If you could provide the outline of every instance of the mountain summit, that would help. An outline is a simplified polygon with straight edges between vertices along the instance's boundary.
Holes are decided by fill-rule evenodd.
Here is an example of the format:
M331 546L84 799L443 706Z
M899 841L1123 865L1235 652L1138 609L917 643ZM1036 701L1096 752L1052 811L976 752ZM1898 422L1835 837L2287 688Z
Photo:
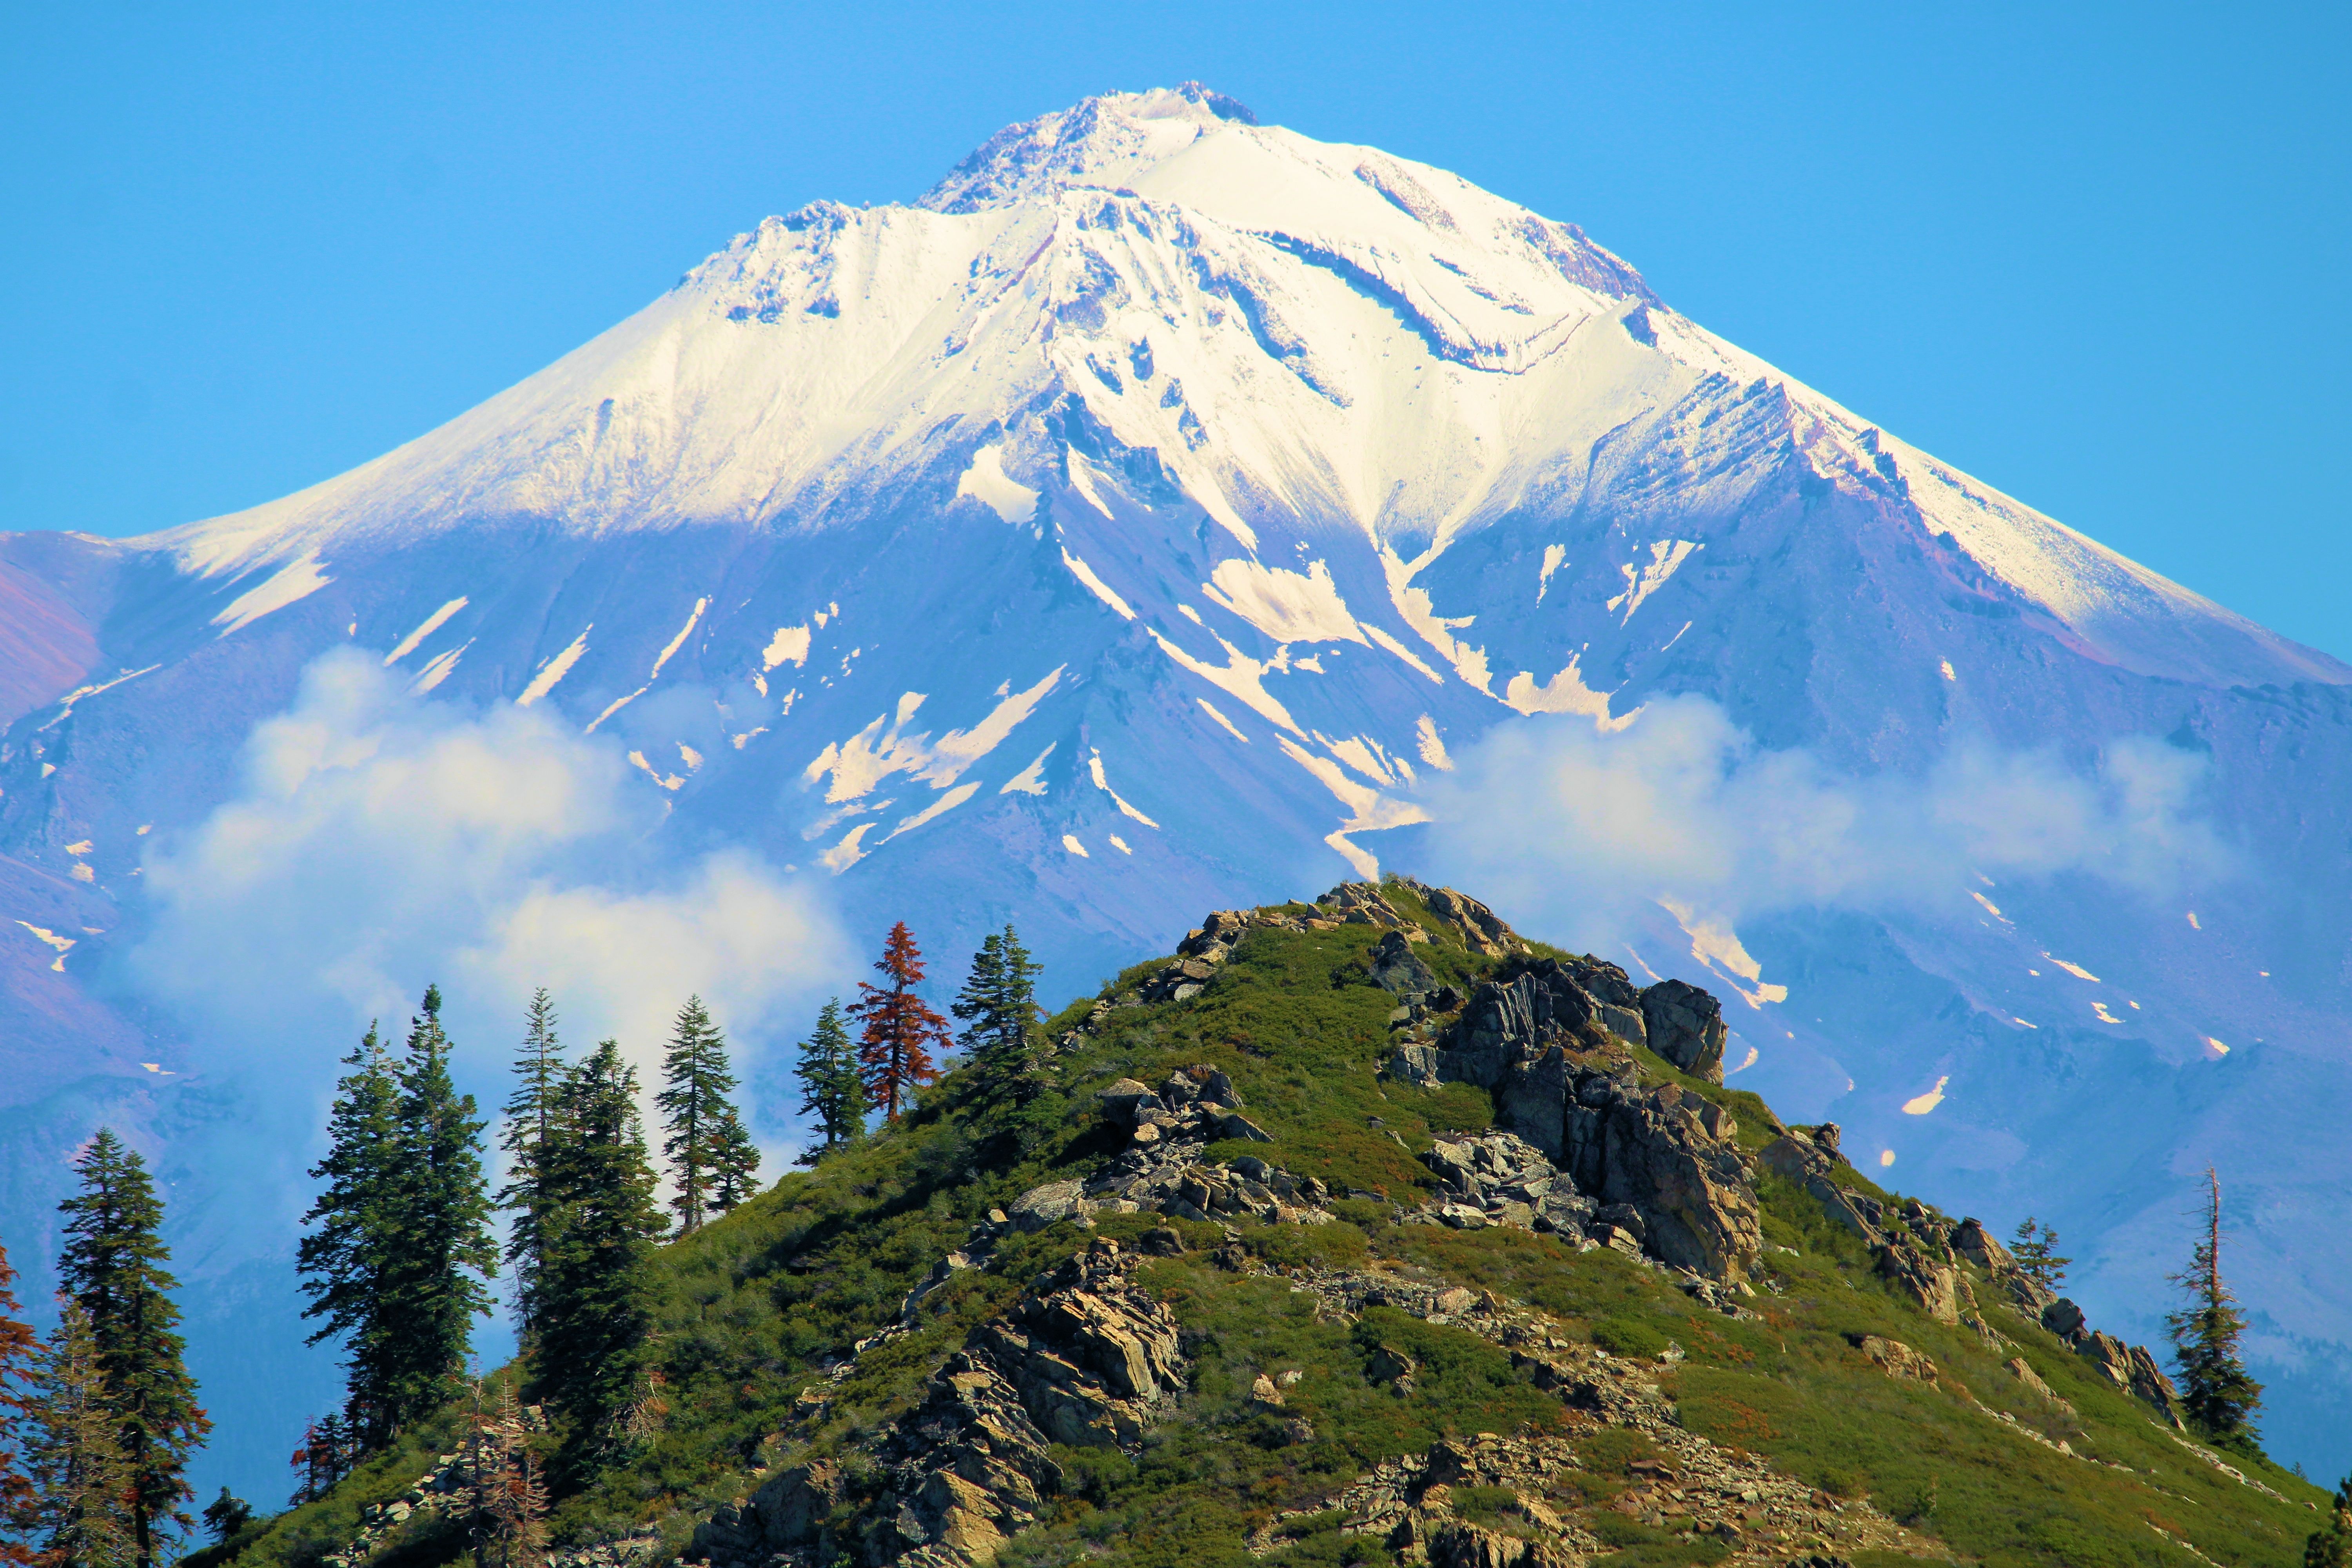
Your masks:
M195 1086L284 1060L323 1091L335 1053L313 1039L236 1042L186 1012L192 979L140 946L163 899L226 942L310 925L250 868L289 832L313 831L325 865L384 818L283 812L304 779L362 768L381 739L335 732L317 696L392 682L436 712L560 728L655 816L632 854L747 854L814 889L859 931L901 918L950 952L1011 915L1057 973L1116 971L1201 907L1256 902L1308 873L1374 874L1462 849L1432 818L1475 816L1530 900L1567 897L1569 812L1462 792L1552 776L1492 748L1659 739L1703 703L1722 720L1705 767L1782 757L1705 852L1732 865L1770 837L1809 896L1711 910L1636 876L1647 923L1583 940L1736 990L1732 1068L1798 1115L1837 1120L1930 1194L1989 1213L2020 1193L2079 1193L2068 1233L2103 1237L2084 1294L2121 1321L2168 1263L2179 1172L2221 1158L2257 1202L2245 1248L2276 1353L2321 1369L2352 1362L2352 1287L2315 1237L2352 1174L2345 1147L2352 669L2214 605L1927 456L1685 319L1585 233L1408 159L1304 137L1193 84L1100 97L997 133L912 206L814 203L744 233L643 310L519 385L377 460L278 501L131 542L28 533L0 538L0 1044L24 1136L69 1142L126 1100L165 1138L219 1110ZM1946 779L1927 827L1963 823L1989 860L1930 864L1865 908L1780 811L1825 777L1853 778L1857 816L1922 777ZM2175 797L2203 814L2210 886L2103 874L2160 855ZM1615 816L1595 774L1596 841L1638 858L1677 809ZM374 947L300 960L361 1020ZM498 911L446 951L478 955L549 913ZM1988 755L2042 792L1987 792L1967 766ZM476 903L513 868L483 852Z

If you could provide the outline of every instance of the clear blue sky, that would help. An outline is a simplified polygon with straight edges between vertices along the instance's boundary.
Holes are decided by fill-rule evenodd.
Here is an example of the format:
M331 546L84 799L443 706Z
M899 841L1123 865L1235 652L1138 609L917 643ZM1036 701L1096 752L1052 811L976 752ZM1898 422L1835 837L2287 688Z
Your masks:
M261 502L377 455L524 376L645 303L733 234L812 198L908 200L995 128L1102 89L1202 79L1278 123L1433 163L1588 231L1633 262L1675 307L1902 436L2227 605L2352 660L2352 511L2341 477L2352 414L2348 10L2345 5L1664 6L1540 5L10 5L0 63L0 526L128 534Z

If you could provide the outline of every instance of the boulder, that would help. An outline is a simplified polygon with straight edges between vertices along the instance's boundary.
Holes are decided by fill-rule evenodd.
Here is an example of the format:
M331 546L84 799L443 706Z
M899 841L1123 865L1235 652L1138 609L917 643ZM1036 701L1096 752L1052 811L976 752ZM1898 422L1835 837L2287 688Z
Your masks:
M1524 943L1487 906L1452 889L1430 889L1416 883L1408 883L1419 893L1440 925L1452 932L1473 952L1490 957L1501 958L1524 950Z
M1091 1213L1093 1205L1086 1199L1082 1183L1071 1180L1043 1184L1019 1196L1012 1205L1008 1214L1013 1227L1024 1232L1035 1232L1059 1221L1083 1219Z
M2083 1310L2069 1299L2058 1298L2048 1304L2040 1314L2040 1321L2043 1328L2071 1344L2077 1344L2088 1332Z
M1870 1335L1862 1335L1855 1344L1863 1354L1892 1377L1932 1383L1937 1380L1937 1368L1929 1357L1903 1342Z
M1160 1109L1161 1102L1146 1085L1131 1078L1120 1078L1097 1093L1097 1102L1107 1118L1119 1124L1132 1128L1145 1109Z
M1433 1045L1410 1043L1399 1046L1391 1054L1386 1071L1392 1079L1423 1088L1437 1088L1442 1082L1439 1048Z
M1668 979L1642 991L1640 1007L1646 1027L1646 1043L1652 1050L1688 1074L1717 1083L1722 1082L1722 1062L1727 1032L1719 1004L1712 994L1678 980Z
M1392 930L1383 936L1368 959L1368 967L1374 982L1400 998L1420 998L1436 991L1438 983L1433 971L1413 952L1404 933Z
M2091 1363L2120 1389L2148 1404L2176 1428L2183 1426L2175 1406L2178 1392L2145 1347L2127 1345L2116 1336L2094 1330L2084 1334L2075 1347L2076 1353Z
M1235 1111L1223 1116L1220 1125L1223 1136L1227 1139L1240 1139L1258 1142L1271 1143L1275 1141L1272 1135L1246 1118Z
M1605 1030L1622 1039L1637 1046L1647 1044L1646 1021L1639 1010L1603 1002L1598 1009L1599 1022Z
M1880 1246L1876 1270L1894 1287L1896 1293L1939 1321L1958 1326L1964 1284L1955 1265L1937 1258L1906 1237L1895 1237Z

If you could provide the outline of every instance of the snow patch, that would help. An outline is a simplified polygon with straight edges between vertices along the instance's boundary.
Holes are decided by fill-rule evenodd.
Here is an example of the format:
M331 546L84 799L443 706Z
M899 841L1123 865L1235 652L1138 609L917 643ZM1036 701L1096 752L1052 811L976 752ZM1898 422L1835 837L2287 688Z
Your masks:
M809 784L831 775L824 800L834 804L865 797L885 778L901 772L939 790L953 785L964 772L1000 744L1056 685L1066 667L1057 667L1032 688L1006 698L970 731L950 731L933 742L929 733L908 734L905 728L925 700L923 693L903 693L892 715L878 716L847 741L828 743L803 772Z
M1958 678L1949 658L1939 660L1939 670L1942 678L1950 682L1956 682Z
M1784 1002L1789 994L1787 986L1761 982L1760 964L1747 952L1729 924L1713 918L1699 916L1691 906L1663 899L1659 902L1675 920L1691 940L1692 957L1728 980L1751 1007L1759 1009L1764 1004Z
M1453 771L1454 766L1432 716L1425 714L1419 718L1416 727L1417 751L1424 763L1442 771Z
M79 688L58 700L59 711L37 728L36 733L50 729L70 717L79 702L106 692L162 667L158 665L123 673L107 682Z
M1132 855L1132 849L1123 838L1117 835L1110 835L1108 841L1123 854Z
M2187 912L2187 921L2193 929L2201 931L2201 925L2196 913L2192 910Z
M1969 896L1996 919L2001 920L2006 923L2011 923L1995 904L1979 893L1970 889Z
M1097 788L1108 795L1122 814L1145 826L1158 830L1160 825L1125 800L1108 784L1104 766L1098 750L1093 750L1089 759L1089 771L1092 781Z
M413 651L428 637L437 630L469 603L468 597L462 595L445 604L427 617L396 645L383 658L383 667L388 668Z
M1041 773L1044 765L1055 748L1055 742L1047 745L1027 766L1000 787L999 794L1021 793L1042 797L1048 792Z
M2229 1054L2231 1047L2217 1038L2206 1036L2203 1039L2203 1045L2209 1059L2218 1060Z
M1195 699L1200 706L1215 721L1243 743L1249 743L1249 738L1216 708L1205 699Z
M1549 580L1566 562L1566 546L1553 542L1545 547L1539 574L1538 603L1541 603L1548 589Z
M238 596L212 618L214 624L224 627L218 637L225 637L264 616L294 603L331 583L315 550L306 552L279 570L262 584Z
M1339 593L1326 561L1312 561L1305 574L1265 566L1253 560L1236 557L1220 563L1212 570L1211 583L1201 585L1205 597L1246 622L1276 643L1350 641L1363 644L1365 638Z
M1064 548L1061 553L1066 566L1099 599L1125 619L1132 621L1138 617L1123 598L1107 585L1086 563Z
M1932 1089L1904 1102L1901 1109L1906 1115L1923 1116L1934 1110L1945 1099L1944 1091L1949 1081L1948 1076L1940 1076Z
M902 819L880 843L886 844L896 837L922 826L971 798L982 786L976 780L948 791L924 810Z
M820 855L819 861L830 871L837 876L870 853L860 847L860 841L876 825L869 822L859 824L850 829L840 841Z
M1504 702L1522 714L1550 713L1576 714L1591 718L1601 732L1613 732L1632 724L1643 710L1636 708L1622 717L1612 718L1610 709L1611 693L1595 692L1585 686L1580 674L1580 655L1571 655L1567 666L1542 687L1537 686L1531 672L1516 673L1506 688Z
M2058 959L2045 952L2042 957L2057 967L2081 979L2094 983L2100 983L2099 978L2084 968L2067 961Z
M1062 844L1066 852L1081 858L1090 858L1087 851L1080 840L1073 835L1066 834L1063 836Z
M681 775L661 773L652 767L643 752L633 750L627 753L627 762L641 771L659 787L667 791L675 792L680 788L685 781Z
M1608 608L1613 611L1622 604L1625 609L1620 625L1626 624L1645 599L1662 586L1690 554L1704 546L1701 542L1668 539L1650 543L1651 560L1647 563L1628 563L1619 568L1627 581L1627 591L1607 601Z
M981 447L959 479L955 494L959 497L971 496L991 508L1005 524L1027 522L1034 517L1041 492L1008 477L1002 467L1003 447L1000 443Z
M1391 634L1375 624L1362 623L1360 627L1374 643L1405 662L1433 683L1443 686L1443 677Z
M648 682L658 677L663 668L685 643L693 631L710 601L707 597L698 597L685 624L657 657L648 675Z
M778 628L763 651L762 674L787 662L798 667L804 665L811 646L812 629L804 624L797 626Z
M587 634L593 627L592 622L574 640L541 668L516 700L517 706L529 707L546 696L570 671L588 649Z
M1336 762L1308 752L1285 736L1276 737L1284 752L1318 780L1350 811L1349 818L1323 840L1337 851L1367 880L1378 881L1380 875L1378 860L1368 851L1350 841L1349 834L1390 828L1431 820L1418 805L1388 797L1350 779Z
M1265 672L1280 668L1277 661L1259 661L1247 657L1217 634L1211 633L1228 657L1228 664L1221 668L1192 658L1152 627L1150 634L1164 652L1174 661L1244 702L1254 710L1297 735L1305 736L1282 703L1266 692L1261 680Z
M439 654L421 669L410 684L411 691L420 695L434 690L453 673L463 655L470 647L473 639L468 639L465 644Z
M650 688L643 686L609 703L585 728L584 733L592 733L608 719Z

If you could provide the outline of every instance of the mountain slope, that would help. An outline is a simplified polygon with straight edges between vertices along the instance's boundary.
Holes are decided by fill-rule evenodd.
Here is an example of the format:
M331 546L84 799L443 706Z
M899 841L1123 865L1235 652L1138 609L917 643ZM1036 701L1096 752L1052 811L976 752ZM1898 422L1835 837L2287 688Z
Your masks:
M1660 985L1598 1030L1567 1017L1502 1027L1525 1047L1551 1041L1616 1085L1628 1117L1663 1116L1647 1153L1612 1138L1595 1185L1534 1152L1535 1103L1445 1077L1424 1089L1395 1070L1424 1037L1465 1071L1510 977L1570 971L1599 989L1550 980L1557 1002L1607 1006L1607 969L1522 942L1453 895L1395 882L1207 921L1177 958L1141 964L1056 1019L1064 1044L1042 1076L1052 1135L1024 1157L982 1131L957 1074L901 1125L826 1160L665 1255L664 1426L556 1510L559 1563L2128 1563L2290 1561L2316 1521L2317 1488L2243 1458L2228 1468L2168 1426L2160 1387L2142 1397L2101 1370L2113 1340L2046 1331L2037 1295L1995 1243L1822 1155L1801 1181L1774 1174L1786 1151L1835 1149L1835 1129L1785 1129L1764 1104L1614 1033L1619 1026L1682 1052L1706 1029L1675 1034ZM254 1528L219 1563L438 1563L465 1549L464 1475L457 1411L318 1504ZM1723 1213L1752 1201L1761 1230L1747 1261L1676 1270L1630 1237L1682 1199L1657 1160L1670 1143L1717 1161ZM1968 1305L1906 1286L1932 1274ZM394 1517L374 1508L431 1472ZM1683 991L1684 1017L1704 1020L1712 1000Z
M912 206L811 205L744 234L643 311L520 385L370 465L264 507L126 542L29 533L0 539L0 566L28 605L0 686L30 704L0 742L0 950L11 1147L57 1150L110 1115L184 1151L221 1311L248 1289L286 1308L282 1261L240 1246L196 1151L285 1195L299 1156L204 1143L286 1061L313 1093L332 1077L320 1016L363 1024L371 951L271 950L294 1018L231 1029L161 980L147 883L266 786L256 727L319 721L319 670L375 669L436 710L543 719L628 776L650 860L748 850L867 933L904 916L941 952L1012 917L1060 975L1114 972L1202 907L1275 896L1303 876L1479 856L1434 815L1515 736L1644 736L1642 715L1704 698L1757 746L1891 791L1976 751L2103 783L2096 848L2033 857L2084 829L2053 805L1985 827L2008 861L1931 865L1902 898L1716 910L1663 893L1579 942L1736 988L1740 1071L1799 1115L1836 1118L1946 1202L2012 1215L2043 1190L2073 1194L2060 1223L2095 1242L2086 1291L2105 1312L2147 1299L2171 1258L2183 1180L2216 1159L2250 1199L2246 1245L2289 1450L2331 1464L2326 1405L2352 1360L2352 1263L2329 1220L2352 1173L2346 1148L2352 675L1937 462L1681 317L1582 233L1412 162L1260 125L1231 100L1191 88L1104 97L1003 132ZM2168 821L2107 765L2119 753L2187 778L2221 868L2191 888L2104 875ZM1547 910L1587 848L1551 831L1557 803L1490 805L1515 916ZM58 1178L42 1159L11 1177L7 1223L32 1230ZM191 903L186 923L245 942L250 910ZM797 1026L781 1016L737 1021L754 1041Z

